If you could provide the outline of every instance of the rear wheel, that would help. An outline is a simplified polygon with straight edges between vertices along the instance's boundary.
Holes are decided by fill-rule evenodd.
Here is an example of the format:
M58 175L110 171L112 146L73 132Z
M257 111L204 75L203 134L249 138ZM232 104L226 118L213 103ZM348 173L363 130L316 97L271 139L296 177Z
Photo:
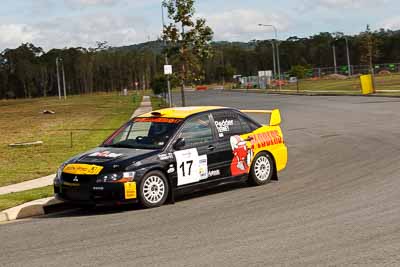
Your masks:
M248 182L252 185L262 185L268 183L271 179L273 175L275 166L272 158L269 154L262 152L256 156L256 157L253 162L249 176Z
M152 171L147 173L142 180L140 187L140 193L139 198L142 205L147 208L151 208L158 207L164 204L168 196L169 188L167 180L165 176L162 172L158 171Z

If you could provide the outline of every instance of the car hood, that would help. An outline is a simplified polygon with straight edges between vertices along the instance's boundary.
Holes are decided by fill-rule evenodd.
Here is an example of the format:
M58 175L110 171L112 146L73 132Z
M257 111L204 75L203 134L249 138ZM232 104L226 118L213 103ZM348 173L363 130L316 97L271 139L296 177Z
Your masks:
M161 151L157 150L139 149L121 148L103 147L98 147L76 157L73 161L75 163L94 164L103 166L107 167L109 165L118 165L123 168L136 162L142 160L151 156L159 153Z

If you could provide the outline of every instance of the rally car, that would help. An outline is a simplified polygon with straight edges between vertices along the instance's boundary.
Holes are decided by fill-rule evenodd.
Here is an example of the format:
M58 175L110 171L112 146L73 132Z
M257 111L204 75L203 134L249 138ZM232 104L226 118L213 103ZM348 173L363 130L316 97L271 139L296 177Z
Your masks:
M262 185L277 177L277 173L285 168L287 161L287 150L280 126L281 118L279 110L251 110L241 111L236 109L223 107L184 107L163 109L141 115L130 120L102 143L99 147L70 159L59 168L54 183L55 197L68 202L81 204L120 203L139 203L148 208L161 206L167 201L173 202L176 193L186 193L212 186L233 182L246 181L252 185ZM269 114L269 124L263 126L247 115L249 113L262 113Z

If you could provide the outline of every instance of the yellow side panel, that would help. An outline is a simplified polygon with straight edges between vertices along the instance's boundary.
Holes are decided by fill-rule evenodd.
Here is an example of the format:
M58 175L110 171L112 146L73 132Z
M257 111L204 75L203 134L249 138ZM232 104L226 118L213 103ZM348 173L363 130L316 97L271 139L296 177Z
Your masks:
M65 173L77 175L98 175L101 171L104 168L101 166L85 164L68 164L68 165L64 167L63 172Z
M280 126L264 126L251 133L240 136L245 140L248 140L247 143L248 148L253 152L253 160L255 156L259 153L263 151L267 151L271 153L276 161L276 165L277 171L283 170L286 166L288 158L288 153L286 145L284 143L283 135Z

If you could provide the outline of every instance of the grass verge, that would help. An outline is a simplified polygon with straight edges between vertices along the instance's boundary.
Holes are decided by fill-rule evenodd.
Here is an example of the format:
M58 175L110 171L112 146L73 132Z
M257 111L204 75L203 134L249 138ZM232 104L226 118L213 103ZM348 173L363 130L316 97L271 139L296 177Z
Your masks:
M44 187L30 190L2 195L0 195L0 211L13 207L23 204L27 202L32 201L38 199L45 198L53 196L53 186L46 186L48 187Z
M153 111L154 110L162 109L163 108L167 108L168 106L168 105L164 98L159 97L155 96L151 96L151 102Z
M307 79L299 80L298 84L294 83L284 86L283 89L292 91L297 92L297 89L300 93L307 92L318 91L329 92L335 92L339 94L361 94L361 85L359 77L354 77L346 79L319 79L315 80L311 79ZM375 75L375 84L377 92L384 90L400 90L400 74L392 74L390 75ZM395 94L398 92L392 92Z
M103 93L90 95L70 96L66 101L53 97L32 99L0 101L0 121L2 138L0 140L0 186L3 186L41 177L55 172L62 162L75 155L97 146L116 129L128 120L141 101L141 95L120 96L116 93ZM37 146L14 148L7 146L12 143L28 142L43 141L43 145ZM51 110L57 112L53 115L44 115L42 110Z

